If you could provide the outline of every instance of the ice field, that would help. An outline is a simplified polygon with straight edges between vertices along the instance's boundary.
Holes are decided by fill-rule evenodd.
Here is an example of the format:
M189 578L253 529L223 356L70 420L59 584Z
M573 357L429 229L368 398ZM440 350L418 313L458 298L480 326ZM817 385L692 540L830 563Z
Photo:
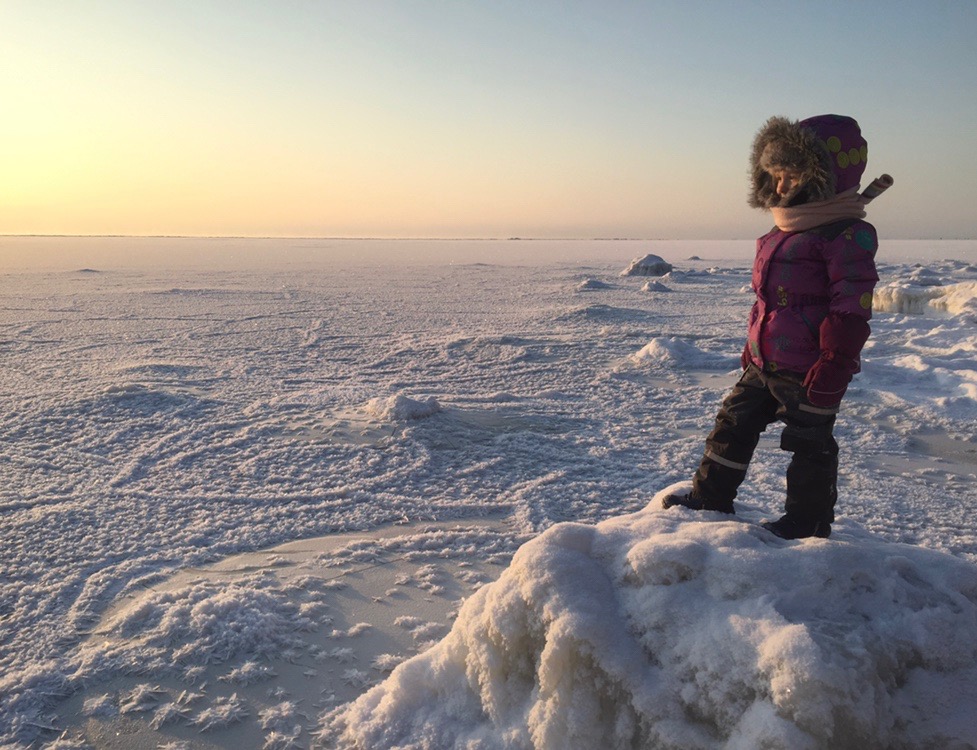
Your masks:
M470 748L591 747L595 736L615 748L976 747L977 633L977 241L882 241L872 334L835 431L842 451L837 521L831 540L778 541L753 522L780 513L787 460L774 427L763 438L732 519L656 507L655 495L692 475L720 401L737 377L749 306L752 242L227 240L5 237L0 249L0 747ZM651 252L675 266L663 278L622 277L630 260Z

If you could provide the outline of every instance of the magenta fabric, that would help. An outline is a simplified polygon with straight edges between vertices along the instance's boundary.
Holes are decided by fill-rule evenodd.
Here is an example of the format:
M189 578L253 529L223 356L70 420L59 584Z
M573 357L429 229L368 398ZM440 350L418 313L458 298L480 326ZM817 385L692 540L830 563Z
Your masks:
M840 403L852 378L848 364L825 358L820 358L814 365L808 373L803 383L808 399L812 405L820 407L833 407Z
M821 353L819 358L808 372L803 384L810 402L816 406L827 407L837 405L842 400L853 375L859 368L859 355L870 334L870 328L866 319L853 315L832 314L827 316L820 326Z
M872 292L878 279L874 259L878 244L875 228L864 220L853 220L835 234L822 228L802 232L786 233L776 229L758 239L752 278L756 299L749 318L748 342L749 360L768 371L782 370L807 375L828 345L840 348L831 339L832 334L844 340L847 351L837 353L853 361L851 372L858 372L859 355L867 333L867 321L871 318ZM830 314L835 324L821 328ZM858 329L866 334L850 337Z
M826 146L836 182L835 193L841 193L859 184L866 165L867 157L867 143L862 136L857 121L849 117L832 114L814 116L800 121L799 126L813 130Z
M825 318L820 327L820 337L822 357L826 356L842 362L853 362L857 360L862 349L870 334L868 321L860 316L832 313ZM852 369L852 373L857 371Z

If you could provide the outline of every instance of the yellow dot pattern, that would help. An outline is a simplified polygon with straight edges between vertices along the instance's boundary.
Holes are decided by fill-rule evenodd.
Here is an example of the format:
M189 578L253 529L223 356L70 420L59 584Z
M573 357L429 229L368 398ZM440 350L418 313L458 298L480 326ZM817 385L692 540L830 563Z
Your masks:
M846 151L843 150L841 140L836 136L830 136L824 143L830 153L834 154L838 165L841 169L867 162L867 145L862 145L861 148L853 148Z

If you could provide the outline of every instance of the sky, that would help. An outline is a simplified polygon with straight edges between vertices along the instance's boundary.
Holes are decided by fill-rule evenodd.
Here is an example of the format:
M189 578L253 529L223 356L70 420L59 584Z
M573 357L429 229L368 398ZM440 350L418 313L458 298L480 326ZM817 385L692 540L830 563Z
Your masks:
M561 1L309 0L166 0L0 0L0 234L234 236L741 239L764 233L771 218L746 206L748 151L756 130L773 114L797 119L830 111L857 118L870 145L865 182L886 171L896 185L870 206L869 217L884 238L977 238L977 1L779 2L760 0Z

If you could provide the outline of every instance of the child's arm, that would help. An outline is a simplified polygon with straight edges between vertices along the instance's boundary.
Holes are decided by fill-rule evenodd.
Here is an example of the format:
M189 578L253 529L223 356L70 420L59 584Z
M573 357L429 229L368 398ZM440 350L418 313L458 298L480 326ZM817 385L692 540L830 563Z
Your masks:
M832 240L826 242L822 251L829 283L829 313L820 326L820 358L807 374L804 382L810 403L823 407L832 407L840 403L853 374L860 370L860 353L870 334L869 320L871 316L873 291L878 279L874 259L879 243L873 226L865 222L857 222Z

